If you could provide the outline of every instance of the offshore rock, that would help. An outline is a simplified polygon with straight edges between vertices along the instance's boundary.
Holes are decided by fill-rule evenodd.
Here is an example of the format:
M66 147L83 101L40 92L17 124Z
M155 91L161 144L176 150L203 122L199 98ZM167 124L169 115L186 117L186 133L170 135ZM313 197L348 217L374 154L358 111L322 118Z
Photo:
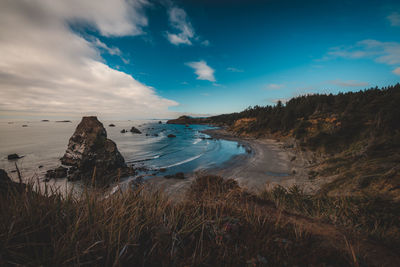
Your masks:
M69 171L68 175L71 181L81 177L81 179L94 182L100 185L105 185L120 177L122 175L127 175L131 169L126 166L124 159L118 150L116 145L112 140L108 139L106 131L102 123L94 116L89 117L83 117L69 141L68 147L64 155L61 159L61 163L64 165L71 166L70 170L74 170L74 172Z
M22 157L15 153L13 154L9 154L7 157L8 160L14 160L22 158Z
M132 126L130 130L131 133L140 134L141 134L141 131L135 127Z

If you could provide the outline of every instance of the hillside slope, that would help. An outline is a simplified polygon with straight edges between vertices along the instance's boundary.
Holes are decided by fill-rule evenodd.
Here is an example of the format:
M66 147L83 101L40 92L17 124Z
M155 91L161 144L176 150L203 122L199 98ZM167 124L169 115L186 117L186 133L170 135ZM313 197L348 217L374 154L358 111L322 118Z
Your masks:
M240 136L267 137L283 140L293 140L299 144L302 149L314 151L317 159L314 167L309 172L310 179L321 179L334 177L334 181L326 185L323 191L334 194L381 193L389 194L396 199L400 199L400 122L400 84L383 88L373 88L361 91L327 95L321 94L302 96L290 99L285 105L280 102L274 106L260 106L250 107L240 113L225 114L208 118L208 123L227 127L231 131Z

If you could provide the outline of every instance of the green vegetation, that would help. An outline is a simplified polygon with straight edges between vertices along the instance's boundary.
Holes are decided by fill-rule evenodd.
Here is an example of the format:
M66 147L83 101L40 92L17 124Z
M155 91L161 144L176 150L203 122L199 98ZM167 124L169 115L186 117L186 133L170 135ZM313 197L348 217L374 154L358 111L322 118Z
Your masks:
M385 192L394 198L400 201L400 169L397 165L400 161L400 104L400 84L395 85L379 89L373 88L362 91L325 95L321 94L302 96L291 99L284 106L280 101L276 106L250 107L242 112L210 117L209 121L216 124L228 126L233 131L239 134L258 136L270 136L281 139L290 138L295 138L302 149L308 149L326 155L325 159L319 159L319 164L322 169L310 171L312 179L337 175L337 179L324 187L325 192L353 194L363 193Z
M395 264L399 257L392 253L397 250L399 227L398 222L399 210L386 206L389 210L378 210L371 200L356 202L326 198L320 199L305 195L295 189L289 191L279 188L255 196L240 188L235 181L213 176L202 176L195 180L185 198L178 202L169 200L162 192L145 188L115 194L106 198L99 192L86 190L79 200L71 195L63 197L60 193L34 192L30 185L24 190L9 190L0 195L0 265L9 265L58 266L62 265L131 266L287 266L358 266L363 264L374 265L382 263ZM372 242L367 238L359 238L359 232L371 234L377 241ZM382 243L378 237L391 236L390 242ZM333 223L344 226L342 230L333 227ZM292 211L308 216L295 215ZM382 244L390 247L383 250ZM319 219L326 218L326 223Z
M209 117L210 121L218 124L232 126L237 120L245 118L256 118L248 127L248 132L279 132L287 134L293 131L295 136L300 139L309 133L313 134L311 126L316 126L315 134L309 137L306 144L314 148L325 146L329 148L344 148L349 144L360 139L385 137L390 139L390 144L400 148L400 124L397 120L400 116L400 84L381 89L375 88L357 92L340 93L336 95L330 95L319 94L302 96L290 99L284 106L279 100L277 106L260 106L250 107L242 112Z

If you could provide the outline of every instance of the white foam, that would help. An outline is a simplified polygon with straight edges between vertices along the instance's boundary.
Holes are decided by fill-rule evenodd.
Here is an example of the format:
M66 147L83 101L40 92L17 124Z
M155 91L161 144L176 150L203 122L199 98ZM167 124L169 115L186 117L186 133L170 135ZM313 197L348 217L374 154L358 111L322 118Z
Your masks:
M196 144L200 142L201 141L203 140L199 138L195 140L194 140L193 144Z
M189 158L180 162L175 163L171 165L162 167L160 168L168 168L178 166L188 162L192 161L201 157L204 153L203 153L201 154L200 154L196 156Z

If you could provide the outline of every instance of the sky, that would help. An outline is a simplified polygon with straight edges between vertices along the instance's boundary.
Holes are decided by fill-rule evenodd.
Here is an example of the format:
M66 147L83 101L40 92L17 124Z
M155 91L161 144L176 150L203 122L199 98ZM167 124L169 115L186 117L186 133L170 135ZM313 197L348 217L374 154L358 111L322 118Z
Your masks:
M196 116L203 116L240 111L253 105L271 105L300 95L320 93L337 93L391 85L400 82L400 2L385 0L326 0L322 1L302 0L218 0L189 1L153 0L0 0L0 119L21 118L75 118L84 115L95 115L111 119L170 118L185 114Z

